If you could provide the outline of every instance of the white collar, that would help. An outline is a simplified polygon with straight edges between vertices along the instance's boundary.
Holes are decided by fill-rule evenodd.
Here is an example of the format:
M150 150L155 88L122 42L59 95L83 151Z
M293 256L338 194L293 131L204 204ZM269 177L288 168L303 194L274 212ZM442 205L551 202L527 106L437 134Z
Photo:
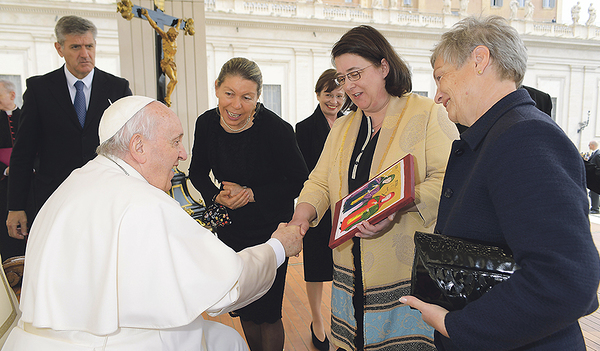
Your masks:
M15 105L15 108L10 110L5 110L4 112L8 115L12 115L15 110L19 108Z
M79 79L72 74L67 68L66 64L63 66L67 82L69 86L74 86L75 83L79 80L80 80L84 83L86 87L91 88L92 83L95 70L94 68L87 76L82 79Z
M147 181L137 170L130 165L124 160L118 157L114 156L108 157L103 155L99 155L95 158L101 162L119 169L125 174L142 180Z

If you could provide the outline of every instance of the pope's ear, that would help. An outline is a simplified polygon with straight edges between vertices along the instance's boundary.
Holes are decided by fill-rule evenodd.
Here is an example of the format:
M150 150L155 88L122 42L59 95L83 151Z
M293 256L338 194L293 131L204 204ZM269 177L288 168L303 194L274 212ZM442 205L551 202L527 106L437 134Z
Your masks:
M130 139L129 146L129 152L132 157L139 163L145 163L146 159L144 144L144 139L142 135L137 133Z

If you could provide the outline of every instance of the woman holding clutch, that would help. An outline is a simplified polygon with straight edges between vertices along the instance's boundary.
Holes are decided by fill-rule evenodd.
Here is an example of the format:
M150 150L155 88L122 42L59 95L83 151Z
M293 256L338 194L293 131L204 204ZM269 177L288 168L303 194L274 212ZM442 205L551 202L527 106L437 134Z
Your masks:
M379 347L433 350L433 330L422 321L420 313L400 304L398 298L409 291L413 249L413 235L416 230L431 231L435 222L444 171L452 140L458 137L457 129L447 118L445 112L430 99L412 93L410 69L380 32L369 26L359 26L348 31L333 47L332 56L336 69L338 82L358 109L346 116L340 117L332 127L318 162L301 192L291 224L299 225L305 231L319 222L328 209L333 209L336 202L409 153L415 158L415 189L416 199L410 212L404 211L374 224L363 221L357 225L360 231L357 236L334 249L334 280L332 296L332 341L337 347L350 350L362 350L366 347L375 350Z
M487 242L497 246L509 247L519 268L510 277L462 309L450 312L439 306L425 303L412 296L402 297L401 301L421 310L425 321L436 329L435 339L438 350L559 350L582 351L586 349L577 319L598 309L597 292L600 275L600 260L590 233L584 166L577 149L559 126L538 109L526 90L520 88L527 68L527 53L523 42L516 30L501 17L493 16L481 19L470 17L463 19L444 35L430 58L437 87L436 101L445 107L451 120L469 127L453 145L447 168L439 210L436 232L449 236Z

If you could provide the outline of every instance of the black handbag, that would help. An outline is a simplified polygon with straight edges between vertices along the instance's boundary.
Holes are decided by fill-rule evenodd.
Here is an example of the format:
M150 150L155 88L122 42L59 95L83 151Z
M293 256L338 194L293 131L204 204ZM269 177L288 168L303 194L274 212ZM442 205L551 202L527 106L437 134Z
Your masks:
M450 311L462 309L468 303L476 300L496 285L508 279L518 268L509 249L481 242L431 233L415 232L414 238L415 246L415 253L411 281L411 294L425 302L439 305Z

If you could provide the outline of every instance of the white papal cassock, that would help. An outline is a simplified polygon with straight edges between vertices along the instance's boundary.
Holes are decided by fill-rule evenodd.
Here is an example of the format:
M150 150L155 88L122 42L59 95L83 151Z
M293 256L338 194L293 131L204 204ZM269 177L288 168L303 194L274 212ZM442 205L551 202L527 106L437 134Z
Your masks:
M74 171L46 202L36 218L28 240L21 300L22 316L18 327L13 330L2 350L111 350L212 350L211 344L229 341L219 335L222 327L202 319L200 314L205 311L215 315L239 308L259 298L268 290L274 279L277 266L275 253L269 244L258 245L237 254L194 220L165 192L151 185L137 172L122 160L98 156L83 167Z

